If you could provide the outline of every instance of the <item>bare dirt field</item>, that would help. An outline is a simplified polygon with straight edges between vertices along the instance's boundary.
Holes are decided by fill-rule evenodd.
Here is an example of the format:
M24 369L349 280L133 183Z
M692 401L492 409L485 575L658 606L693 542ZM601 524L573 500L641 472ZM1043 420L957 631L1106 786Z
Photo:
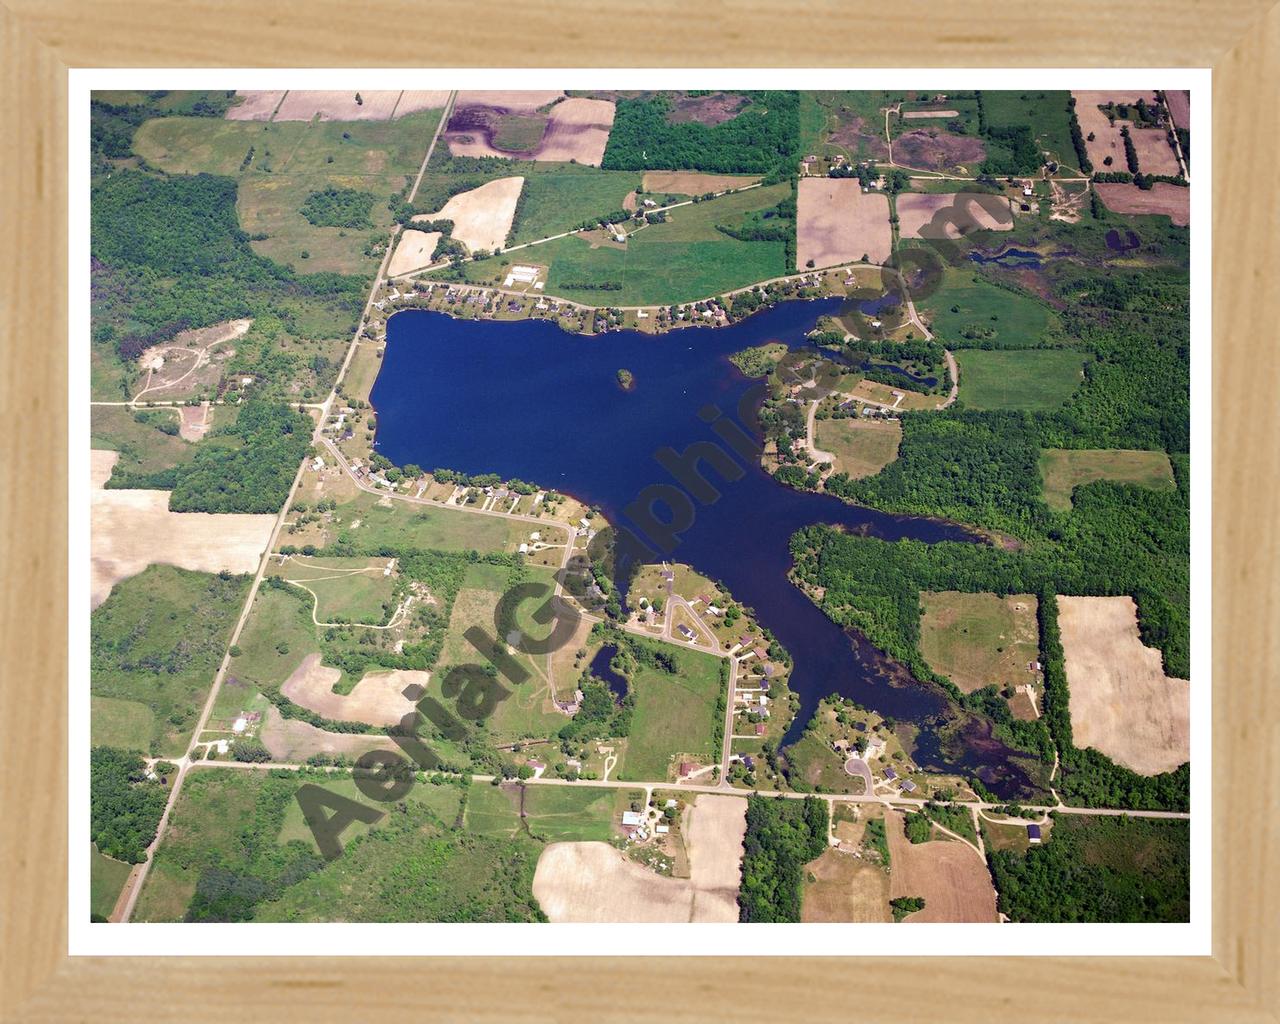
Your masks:
M1188 226L1190 218L1190 189L1163 182L1154 184L1151 190L1140 189L1137 185L1120 183L1098 183L1093 186L1108 209L1124 214L1155 214L1169 216L1173 225Z
M454 195L439 212L416 216L414 220L448 219L454 222L452 237L464 243L473 252L479 249L493 250L504 245L514 217L517 202L524 184L524 177L517 176L492 180L475 189Z
M1079 91L1072 94L1076 100L1076 115L1085 138L1088 155L1097 172L1126 171L1128 167L1121 131L1127 125L1137 153L1140 171L1151 174L1176 174L1180 170L1163 128L1132 128L1132 122L1117 118L1113 124L1099 107L1108 103L1134 104L1140 96L1152 107L1157 102L1153 93L1102 91ZM1112 162L1109 166L1104 162L1109 156Z
M1093 748L1141 775L1153 775L1171 770L1189 760L1189 681L1165 676L1160 651L1144 646L1139 636L1136 604L1130 596L1113 597L1058 597L1059 619L1070 697L1070 712L1075 745Z
M517 112L534 112L565 95L562 90L514 90L484 91L471 90L458 92L454 108L458 110L475 106L490 107Z
M309 121L318 116L325 121L389 120L400 97L400 91L340 90L324 91L323 90L288 91L276 114L274 121ZM356 103L357 93L361 97L362 103Z
M150 347L139 356L138 365L145 375L133 400L145 397L149 400L168 400L187 397L205 388L216 387L221 377L223 363L235 353L230 343L246 334L253 322L250 318L227 321L204 328L181 331L169 341Z
M685 837L692 877L685 879L663 877L628 859L623 853L604 842L552 843L539 856L532 892L552 922L737 922L737 896L745 821L746 798L701 795L687 814Z
M801 916L803 922L883 923L893 920L889 906L890 876L879 865L845 851L830 848L807 865Z
M1190 129L1190 96L1188 90L1168 90L1165 95L1171 119L1176 127L1180 129Z
M396 671L365 675L346 696L332 691L341 674L338 670L322 665L320 653L313 653L306 656L299 666L281 686L282 694L298 705L334 721L353 721L375 726L387 726L397 723L414 708L414 703L403 696L403 690L412 683L426 688L430 673L413 671Z
M891 863L890 898L917 896L925 898L925 908L905 918L907 923L980 923L997 921L996 894L987 868L981 856L968 844L957 841L932 841L914 845L905 838L903 815L890 810L885 816Z
M849 112L847 108L842 108L840 116L844 122L827 135L827 145L845 150L846 155L851 158L860 151L865 151L868 158L878 160L888 159L888 151L880 125L868 123L862 118Z
M937 194L903 193L897 197L900 236L904 238L957 238L977 230L1011 230L1015 221L1007 199L1003 197L974 193ZM939 211L946 211L941 217L937 217Z
M285 719L274 706L268 708L258 737L277 762L300 762L316 753L339 754L355 759L369 751L388 747L386 736L336 733L323 730L297 719Z
M211 404L206 401L197 406L182 406L179 411L180 419L179 436L188 441L197 442L205 436L211 424Z
M194 571L253 573L269 541L275 519L273 515L186 513L169 512L167 491L102 489L118 456L118 452L95 450L91 454L91 606L95 608L104 601L115 583L138 573L153 563L171 564Z
M819 268L861 260L864 255L874 264L882 264L890 254L892 241L887 198L879 193L863 193L857 178L839 179L806 177L799 180L797 215L797 269Z
M550 113L548 130L534 158L543 161L576 161L581 164L598 167L601 163L615 115L615 105L608 101L574 97L566 99L556 105Z
M1130 134L1137 154L1140 171L1145 174L1178 175L1181 169L1174 151L1170 145L1164 128L1146 128L1144 129L1131 129Z
M434 251L439 240L442 236L442 232L425 232L407 228L403 233L387 269L387 275L393 277L421 269L431 264Z
M986 158L986 151L982 140L972 136L958 136L934 127L912 129L893 139L893 159L896 164L907 167L938 171L945 171L976 166Z
M642 187L647 192L686 195L700 195L710 192L719 192L743 187L754 183L759 180L759 176L729 175L684 171L646 171L643 176Z
M284 90L268 90L264 91L254 90L245 91L241 90L235 95L242 101L227 109L226 118L232 120L266 121L270 119L277 106L284 95Z
M449 94L449 90L407 90L401 93L400 100L394 111L394 115L396 119L424 110L441 109L445 107Z
M936 118L952 118L959 117L959 111L943 109L941 110L921 110L907 111L902 113L902 118L910 120Z

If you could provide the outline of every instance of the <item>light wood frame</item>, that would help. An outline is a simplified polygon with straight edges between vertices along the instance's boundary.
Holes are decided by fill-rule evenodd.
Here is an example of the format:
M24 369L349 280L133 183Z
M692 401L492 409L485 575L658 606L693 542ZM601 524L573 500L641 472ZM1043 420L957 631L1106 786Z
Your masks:
M559 0L515 6L490 0L232 1L194 8L176 0L6 0L0 7L0 114L7 157L0 172L0 325L3 488L0 492L0 752L0 1008L4 1020L201 1019L211 1014L320 1021L398 1017L465 1021L629 1021L635 1009L619 993L658 993L666 1021L836 1019L862 1011L899 1020L1276 1021L1280 1002L1280 726L1276 482L1280 477L1280 413L1273 356L1280 317L1280 241L1274 193L1280 150L1275 118L1280 91L1280 9L1267 0L1117 4L1095 0L1033 6L905 0L899 4L718 2L693 6L669 0L613 8L596 0ZM127 959L66 956L66 314L60 284L66 280L66 70L78 66L584 66L611 57L632 66L1211 66L1214 70L1214 798L1213 957L1193 958L965 960L763 959L619 959Z

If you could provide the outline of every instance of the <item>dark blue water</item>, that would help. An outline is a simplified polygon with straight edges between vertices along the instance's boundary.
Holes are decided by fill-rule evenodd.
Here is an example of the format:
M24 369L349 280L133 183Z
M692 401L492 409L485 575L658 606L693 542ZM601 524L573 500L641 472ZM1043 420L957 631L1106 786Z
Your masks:
M971 261L981 264L994 264L1007 268L1016 268L1020 267L1039 268L1042 263L1042 258L1038 252L1013 248L1008 248L998 253L990 255L975 251L970 251L967 256Z
M434 311L402 311L389 320L387 348L371 398L377 413L377 449L393 462L526 479L600 506L611 523L633 525L623 510L649 485L673 483L654 455L667 445L680 452L697 442L716 442L714 432L697 414L710 404L732 417L752 385L726 358L730 353L776 339L800 348L819 316L835 313L838 300L784 303L728 328L686 328L658 337L628 330L591 337L573 336L544 321L462 321ZM972 744L948 759L927 734L955 718L942 690L916 682L857 635L847 635L788 580L790 536L804 526L824 522L885 540L973 540L959 526L851 507L832 497L784 488L763 471L754 455L734 458L743 476L727 483L714 470L702 469L723 497L700 505L667 560L684 562L726 584L736 599L751 607L795 658L791 687L801 696L801 709L784 742L797 740L823 695L840 693L895 719L921 724L920 764L979 775L996 793L1018 795L1027 779L1004 748ZM622 393L615 382L620 367L634 373L635 389Z
M613 670L610 664L618 649L616 645L604 645L593 658L589 667L589 673L607 684L612 693L620 700L626 696L628 687L626 678Z
M1126 230L1125 235L1128 237L1123 237L1117 229L1111 229L1106 233L1105 242L1109 249L1122 253L1140 247L1140 237L1132 230Z
M888 292L876 298L858 301L856 304L859 312L867 316L876 316L884 310L897 307L901 301L899 294Z

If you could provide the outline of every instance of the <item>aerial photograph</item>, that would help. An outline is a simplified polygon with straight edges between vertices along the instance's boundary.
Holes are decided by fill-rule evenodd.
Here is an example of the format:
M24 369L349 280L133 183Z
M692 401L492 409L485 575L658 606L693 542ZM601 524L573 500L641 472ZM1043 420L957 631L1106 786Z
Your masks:
M91 922L639 923L1187 923L1191 918L1191 94L1149 90L316 90L93 91L89 106L90 264L89 413L89 666L78 713L89 715L89 909Z

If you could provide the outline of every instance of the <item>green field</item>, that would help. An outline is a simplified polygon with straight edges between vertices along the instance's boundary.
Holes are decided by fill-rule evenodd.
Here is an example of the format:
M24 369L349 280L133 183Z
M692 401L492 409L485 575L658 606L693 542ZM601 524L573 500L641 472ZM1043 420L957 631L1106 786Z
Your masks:
M151 754L172 755L184 753L199 712L225 650L227 641L248 589L249 577L237 576L226 578L155 564L142 573L116 584L107 600L91 616L92 651L91 691L94 697L114 699L94 706L106 716L92 723L94 745L110 743ZM142 711L121 707L120 701L134 701L151 714L150 736L133 733L143 720Z
M130 864L112 858L100 853L94 844L91 851L90 874L90 910L95 919L105 919L109 917L132 868Z
M151 165L171 173L211 173L239 178L238 211L242 228L251 235L267 235L252 242L256 252L303 272L373 273L379 257L364 255L371 236L384 237L392 219L386 201L416 175L441 112L423 111L389 122L240 122L197 117L164 117L145 122L135 133L134 149ZM299 211L310 194L330 186L369 192L379 197L373 205L371 230L313 226Z
M902 435L901 423L897 421L855 417L819 420L815 421L815 440L818 448L832 453L835 457L835 472L845 473L854 480L874 475L897 458Z
M1005 348L1031 348L1058 329L1058 318L1048 306L1029 295L997 286L967 268L947 268L939 290L916 303L929 315L932 329L939 341L957 346L973 343Z
M318 558L296 555L273 572L314 598L314 617L321 623L347 622L380 625L386 624L393 603L394 577L384 575L384 568L390 560L386 558Z
M1041 452L1040 465L1044 486L1045 501L1051 507L1060 511L1068 511L1072 505L1071 495L1075 487L1103 479L1161 490L1172 490L1175 485L1171 464L1166 453L1162 451L1118 450L1081 450L1047 449Z
M134 410L117 406L95 406L91 411L91 448L120 451L114 474L147 474L172 468L190 462L201 445L235 447L241 443L238 437L216 435L212 431L198 443L189 442L160 428L164 423L176 427L180 415L178 409L160 408ZM234 406L217 406L212 411L211 416L214 429L234 423L239 409Z
M91 715L93 742L97 746L110 746L134 750L147 750L155 733L155 713L147 704L137 700L110 697L92 696L91 701Z
M517 220L513 228L514 240L516 244L550 236L574 228L590 218L603 216L622 209L626 195L640 185L640 172L620 171L607 171L570 164L552 164L554 170L527 174Z
M1037 412L1053 410L1063 405L1079 387L1083 377L1084 354L1072 349L1042 349L1038 350L965 350L956 354L960 372L960 397L967 407L980 410L1013 409Z
M630 693L634 694L635 706L626 750L615 776L620 779L657 780L666 778L673 756L683 754L705 758L719 753L712 748L718 713L716 703L721 689L719 657L664 645L664 649L674 655L679 670L673 675L643 664L628 681Z
M426 807L446 825L453 826L462 805L464 791L460 786L435 784L415 784L406 799ZM295 798L285 804L281 826L276 841L283 845L295 840L301 841L319 853L314 834L304 818L301 807ZM315 781L327 791L336 795L365 803L371 802L359 791L354 779L346 775L340 774ZM385 819L372 825L356 820L339 837L344 844L348 844L357 836L362 835L384 823Z
M1068 104L1070 93L1064 90L1041 91L983 90L983 97L986 119L992 127L1026 124L1030 126L1040 149L1049 153L1060 163L1063 174L1078 175L1077 158L1070 134Z
M344 523L337 540L366 550L384 548L399 549L410 548L449 551L513 551L535 526L502 517L482 515L460 510L396 502L389 507L378 505L379 496L363 492L354 499L339 506L336 513ZM350 525L357 520L361 523L355 529Z
M966 694L992 683L1000 687L1031 682L1032 675L1027 668L1028 663L1039 660L1038 627L1036 619L1037 598L1029 593L1000 597L993 593L921 592L920 651L930 669L949 678Z
M523 787L524 819L520 817L521 787L514 785L497 786L476 784L467 793L466 828L478 834L514 839L524 832L544 842L571 841L608 841L614 834L613 822L616 791L606 788L562 786L535 783Z
M320 650L310 612L311 600L306 594L291 588L282 590L264 586L258 590L248 619L239 639L239 654L233 658L213 714L219 718L234 716L257 691L269 692L275 690L289 677L307 655Z

